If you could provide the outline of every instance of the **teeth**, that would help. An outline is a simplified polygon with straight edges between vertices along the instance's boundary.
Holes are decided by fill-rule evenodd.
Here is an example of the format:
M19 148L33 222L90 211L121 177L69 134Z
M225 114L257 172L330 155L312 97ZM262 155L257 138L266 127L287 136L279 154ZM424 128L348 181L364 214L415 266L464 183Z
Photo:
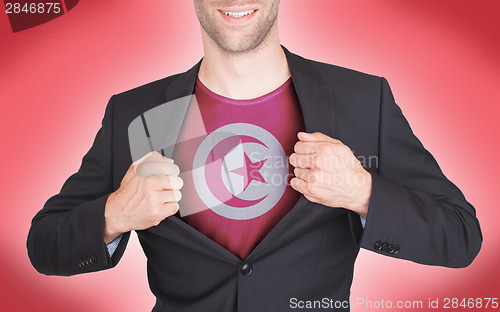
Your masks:
M225 15L230 16L236 18L240 18L244 16L246 16L251 14L256 10L247 10L249 11L237 12L223 12Z

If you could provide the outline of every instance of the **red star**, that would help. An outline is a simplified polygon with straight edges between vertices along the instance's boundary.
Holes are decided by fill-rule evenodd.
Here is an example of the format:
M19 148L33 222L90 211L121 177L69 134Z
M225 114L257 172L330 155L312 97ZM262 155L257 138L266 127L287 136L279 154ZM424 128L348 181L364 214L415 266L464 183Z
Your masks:
M264 164L268 160L266 159L262 160L254 163L250 160L246 153L244 153L244 162L243 167L241 167L230 171L243 176L244 180L244 191L253 180L255 180L267 184L267 183L259 171Z

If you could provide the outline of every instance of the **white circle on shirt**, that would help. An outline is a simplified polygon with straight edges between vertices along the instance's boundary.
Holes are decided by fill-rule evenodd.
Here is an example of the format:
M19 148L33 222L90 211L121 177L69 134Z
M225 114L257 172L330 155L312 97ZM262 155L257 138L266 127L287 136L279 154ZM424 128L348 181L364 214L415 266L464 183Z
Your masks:
M192 171L194 186L199 197L207 207L219 215L229 219L240 220L246 220L255 218L264 214L273 208L281 198L286 188L289 169L287 157L279 141L268 131L256 125L245 123L233 123L221 127L213 131L202 141L195 154Z

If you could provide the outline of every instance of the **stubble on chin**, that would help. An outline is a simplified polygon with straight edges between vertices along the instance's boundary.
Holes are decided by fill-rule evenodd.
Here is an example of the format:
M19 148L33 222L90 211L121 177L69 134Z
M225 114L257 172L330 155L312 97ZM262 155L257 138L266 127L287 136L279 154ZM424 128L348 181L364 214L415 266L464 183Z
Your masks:
M266 19L258 23L244 36L240 36L235 40L222 32L217 25L216 21L217 17L209 14L205 6L198 2L196 6L196 10L201 27L204 31L223 52L229 55L244 54L254 52L262 45L270 35L272 27L277 27L277 18L279 6L279 2L274 4L270 14Z

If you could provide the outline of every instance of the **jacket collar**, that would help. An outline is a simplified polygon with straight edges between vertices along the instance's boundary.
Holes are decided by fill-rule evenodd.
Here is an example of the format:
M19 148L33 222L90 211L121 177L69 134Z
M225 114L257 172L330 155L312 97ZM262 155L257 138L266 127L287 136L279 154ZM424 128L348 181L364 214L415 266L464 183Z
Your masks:
M305 59L291 52L283 46L281 46L285 53L288 63L295 89L298 96L304 119L305 127L307 132L321 132L334 137L334 123L335 109L333 93L330 87L322 81L321 74L310 60ZM195 84L202 60L201 58L200 61L187 71L177 76L164 92L167 102L186 96L191 95L194 91Z

